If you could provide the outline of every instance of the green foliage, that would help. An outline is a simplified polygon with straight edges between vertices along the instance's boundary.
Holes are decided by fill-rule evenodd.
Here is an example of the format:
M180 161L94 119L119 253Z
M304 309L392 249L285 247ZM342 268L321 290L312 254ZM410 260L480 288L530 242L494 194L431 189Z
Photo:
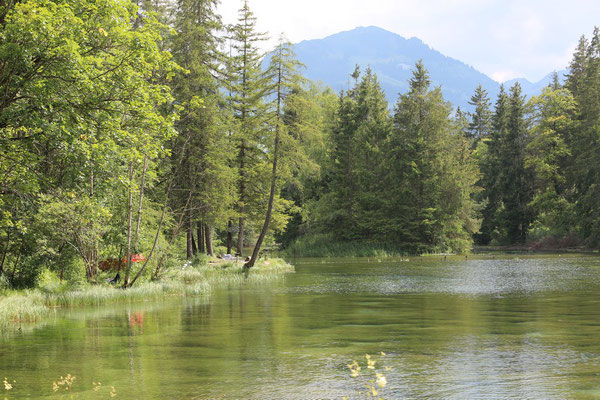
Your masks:
M574 205L575 218L573 224L576 228L579 235L585 239L589 245L596 247L600 246L600 171L599 162L600 146L599 141L600 121L600 29L596 27L589 43L583 36L575 52L566 84L566 88L572 93L577 107L569 114L573 120L573 126L565 140L570 151L567 181L573 184L571 188L574 195L570 202Z
M87 278L93 281L99 255L110 245L124 244L123 226L125 219L121 205L129 190L138 191L143 158L149 162L147 184L154 185L156 161L169 154L164 145L174 132L172 126L175 114L165 111L165 104L172 101L164 81L175 68L168 53L158 47L164 29L151 14L138 18L138 23L132 25L131 21L137 10L133 4L118 0L80 1L30 1L17 3L8 10L1 26L0 52L5 63L0 73L1 92L0 107L0 170L8 179L2 182L0 237L3 243L1 273L8 271L11 282L31 284L36 273L27 264L43 263L76 265L73 257L80 257L84 262Z
M416 252L430 251L434 249L464 251L470 248L471 236L478 228L474 202L471 198L478 175L469 144L462 132L464 123L450 119L450 106L443 100L439 87L430 91L428 74L421 62L415 68L410 91L400 97L393 117L389 114L388 106L376 77L369 69L361 79L358 68L353 75L355 87L341 94L335 121L329 137L331 152L316 199L308 207L320 231L334 232L339 241L375 243L391 243L405 251Z
M482 88L479 84L469 102L474 108L474 111L471 115L471 121L468 130L468 136L472 143L472 147L475 148L479 140L488 137L491 127L492 114L490 108L490 100L486 91Z
M480 243L485 244L492 239L504 244L524 243L530 226L535 220L535 209L530 204L534 196L534 172L529 164L525 162L527 146L531 140L528 123L525 117L526 109L520 86L516 83L507 94L502 88L498 97L492 121L492 129L488 140L484 140L481 145L479 161L482 174L481 185L484 189L480 198L485 204L482 212L483 218L481 233L478 238Z
M0 6L0 277L3 287L22 288L37 285L52 293L114 277L114 272L97 273L100 261L125 259L126 287L130 276L143 281L171 272L187 257L195 268L206 263L206 254L231 252L234 232L238 234L237 253L257 233L256 257L263 243L293 243L291 254L367 255L469 250L473 236L478 243L524 243L530 234L585 239L590 246L600 245L600 30L596 28L590 41L581 37L564 88L556 77L541 95L526 104L518 84L498 95L493 113L487 93L479 85L471 99L472 113L454 112L431 81L423 62L417 62L407 92L401 95L391 112L375 73L357 67L351 76L352 86L338 95L302 78L290 44L283 41L268 57L271 67L262 69L266 61L257 44L266 36L256 31L256 19L244 0L236 24L225 28L216 10L217 0L140 1L135 4L124 0L29 0L3 2ZM129 253L147 255L144 264L127 262Z
M546 228L546 236L565 237L575 233L574 224L575 220L573 198L572 182L568 181L568 168L572 153L568 145L569 136L573 130L574 126L572 116L576 108L576 104L571 93L565 89L547 87L541 95L530 100L529 104L534 120L534 126L532 130L532 139L527 148L526 166L533 169L535 173L535 195L531 203L537 214L537 224Z

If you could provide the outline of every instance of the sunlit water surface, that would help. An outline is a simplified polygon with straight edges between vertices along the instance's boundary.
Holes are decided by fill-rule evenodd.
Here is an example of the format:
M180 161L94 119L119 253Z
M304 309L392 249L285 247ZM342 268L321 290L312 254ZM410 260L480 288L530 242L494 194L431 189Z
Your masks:
M206 297L172 297L160 302L135 303L56 311L54 318L36 326L22 326L22 331L0 339L0 379L17 380L9 398L56 398L51 385L67 372L77 377L71 390L76 398L107 398L113 385L118 398L161 399L173 398L226 399L327 399L356 398L363 389L360 379L351 379L346 364L354 359L363 363L365 354L387 353L380 364L393 368L386 373L388 385L381 393L385 398L600 398L600 259L596 257L555 255L539 257L428 258L407 260L341 259L296 259L296 272L278 280L219 289ZM93 381L103 383L95 393Z

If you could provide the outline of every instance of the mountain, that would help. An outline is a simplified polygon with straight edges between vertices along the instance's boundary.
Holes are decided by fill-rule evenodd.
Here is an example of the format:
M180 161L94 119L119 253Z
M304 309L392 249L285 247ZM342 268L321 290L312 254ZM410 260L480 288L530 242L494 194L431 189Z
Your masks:
M543 88L549 85L552 81L553 77L553 73L550 73L538 82L531 82L527 80L522 78L514 79L504 82L505 88L510 88L515 82L519 82L522 88L524 93L529 97L540 94ZM568 70L564 70L556 71L558 75L560 83L564 83Z
M295 44L295 50L298 60L306 65L305 76L312 80L321 81L337 91L348 88L351 84L349 76L358 64L363 71L368 65L377 74L379 81L391 105L397 100L398 94L406 92L408 88L408 81L412 75L411 71L417 61L421 58L430 74L432 85L441 86L444 98L453 104L467 110L472 107L467 103L479 83L488 91L493 103L499 90L499 83L465 63L447 56L433 49L416 37L408 39L396 34L374 26L368 26L338 33L322 39L308 40ZM540 82L532 83L523 79L518 80L528 96L540 93L542 88L547 85L551 78L550 74ZM508 88L512 81L505 84Z

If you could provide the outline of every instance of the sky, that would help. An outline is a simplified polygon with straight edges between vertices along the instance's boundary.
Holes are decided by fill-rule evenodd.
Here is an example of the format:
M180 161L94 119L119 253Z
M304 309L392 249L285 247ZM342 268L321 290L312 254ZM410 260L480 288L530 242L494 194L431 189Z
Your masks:
M595 25L600 25L600 0L572 0L568 1L544 0L271 0L249 0L249 6L257 18L258 31L268 32L273 39L265 46L274 45L277 37L282 33L293 43L309 39L319 39L341 31L350 30L358 26L377 26L407 38L416 37L442 53L466 63L500 82L515 78L525 78L533 82L541 79L550 72L567 68L574 50L581 36L590 37ZM242 0L222 0L218 9L225 23L235 23Z

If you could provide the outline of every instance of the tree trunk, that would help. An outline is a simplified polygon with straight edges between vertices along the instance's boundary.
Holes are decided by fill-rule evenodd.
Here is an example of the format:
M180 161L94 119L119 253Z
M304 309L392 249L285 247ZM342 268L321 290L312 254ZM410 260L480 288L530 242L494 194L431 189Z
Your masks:
M165 254L167 253L178 235L181 228L184 224L184 217L185 213L182 213L178 222L173 232L165 250L163 254L159 260L152 275L153 280L157 278L160 271ZM187 199L185 207L186 209L191 199L192 193L190 192Z
M193 256L193 239L192 232L189 226L188 225L187 234L187 240L186 253L187 259L191 259Z
M232 227L233 225L231 220L228 221L227 235L226 244L227 250L227 254L231 254L232 240L233 240L232 235Z
M248 269L254 266L259 254L262 243L266 235L270 221L273 207L275 190L276 186L277 168L277 163L279 139L279 131L280 130L276 129L276 134L274 150L274 156L270 192L265 220L263 226L256 243L252 253L251 259L244 266L244 268Z
M95 238L93 238L91 243L88 243L87 247L87 267L86 265L88 281L92 281L97 273L97 244ZM94 196L94 165L93 161L90 161L90 175L89 179L90 189L89 195L92 200ZM94 231L93 222L91 222L89 226L90 231ZM61 275L62 277L62 270Z
M166 211L168 206L168 202L172 188L174 179L172 177L165 196L165 199L161 215L155 236L154 240L153 245L143 265L129 285L130 288L144 271L154 252L155 251L165 217ZM180 219L176 232L177 234L181 225L181 221ZM161 262L157 263L157 274L160 267ZM189 201L190 195L186 203L186 208ZM120 263L119 265L119 271L120 269Z
M205 255L206 251L204 233L204 226L202 222L198 222L197 225L197 233L199 252Z
M133 249L137 254L138 249L138 245L139 233L141 224L142 214L145 179L148 163L147 155L145 153L144 158L143 170L141 177L139 197L136 228L133 244Z
M11 281L15 282L16 273L16 269L20 261L24 244L24 240L22 240L17 254L17 258L14 263L11 273Z
M190 226L191 237L192 243L192 251L194 255L198 253L198 249L199 245L199 243L197 247L196 241L193 235L193 226ZM199 240L200 240L200 238L196 238Z
M240 203L239 214L240 212L239 222L237 244L237 250L236 248L237 255L241 257L243 253L244 221L245 207L244 203L245 199L245 179L246 175L245 166L245 141L242 139L240 151L240 176L241 174L240 182Z
M281 118L280 114L281 110L282 94L282 66L280 61L278 69L277 101L275 136L273 156L273 162L270 191L266 215L263 226L253 250L251 258L244 266L245 269L249 269L254 266L259 254L262 243L267 233L272 213L275 191L276 187L277 169L278 156L280 133L280 127L279 123Z
M161 215L154 239L153 245L144 263L129 285L130 288L141 275L147 266L156 248L164 220L170 196L174 183L174 177L181 166L184 158L185 150L190 139L189 132L182 147L176 167L171 176L165 196L165 198ZM159 260L156 269L156 273L157 275L161 264ZM185 209L188 206L191 196L190 194L186 202ZM181 220L180 220L176 230L178 234L181 224ZM119 272L120 270L120 263L119 265ZM121 257L119 257L120 261Z
M239 221L238 230L238 234L236 250L237 255L240 257L243 255L243 245L244 225L244 218L240 216Z
M127 259L126 268L126 273L123 286L125 289L128 285L131 268L131 253L132 231L133 203L133 192L132 188L133 174L133 163L130 163L129 172L129 185L128 208L128 218L127 241L127 250L126 255Z
M206 224L204 224L205 231L206 249L208 255L213 256L214 256L214 254L212 242L212 234L210 225Z
M4 267L6 256L8 252L10 241L10 232L11 231L7 232L6 244L5 244L4 248L0 262L0 276L2 276L4 269Z

